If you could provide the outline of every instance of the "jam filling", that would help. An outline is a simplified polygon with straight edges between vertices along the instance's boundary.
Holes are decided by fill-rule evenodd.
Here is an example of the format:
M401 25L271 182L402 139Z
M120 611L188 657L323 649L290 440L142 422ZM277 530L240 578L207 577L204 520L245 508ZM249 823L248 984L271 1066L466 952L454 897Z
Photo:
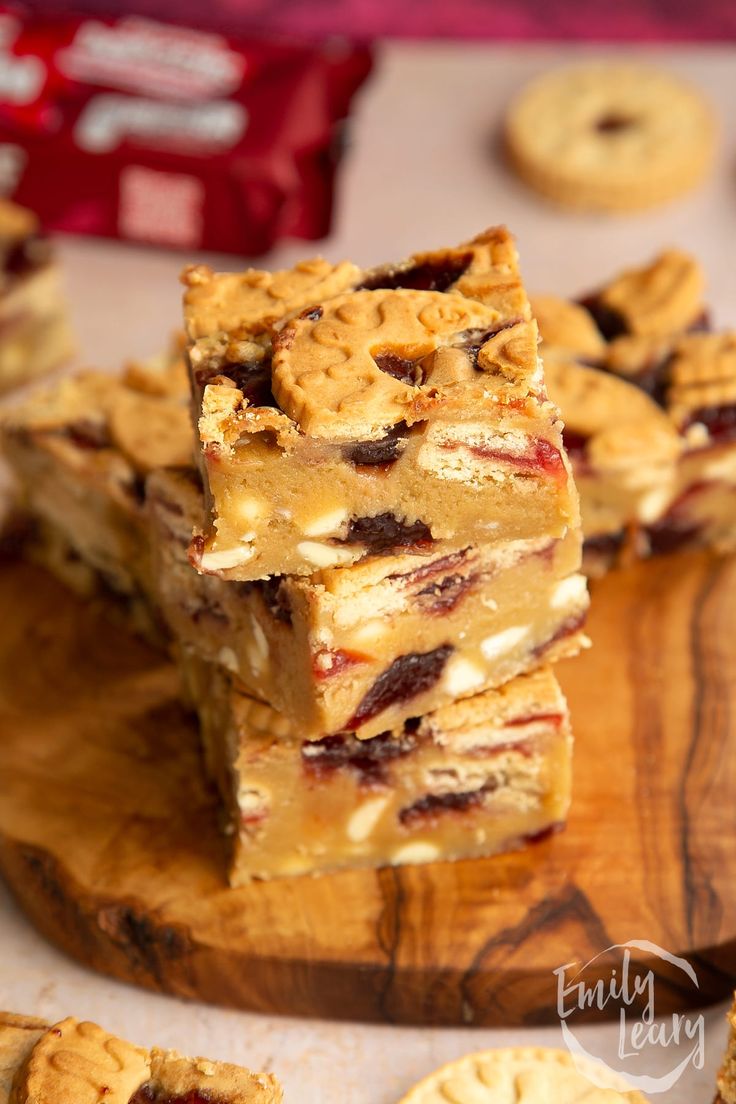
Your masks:
M401 422L388 430L384 437L376 440L357 442L343 447L343 457L357 466L378 466L387 467L396 461L402 453L409 434L409 428L405 422Z
M566 427L563 431L563 443L570 459L574 462L581 462L586 459L587 447L590 439L589 436L578 433Z
M412 585L452 570L468 559L471 549L465 549L452 553L417 568L407 573L390 575L389 580L398 581L405 585Z
M478 358L480 350L486 342L504 330L514 327L522 320L518 318L512 318L487 331L477 330L469 330L464 333L460 342L455 346L465 350L474 368L478 369Z
M585 551L604 556L615 556L621 549L625 541L626 533L622 530L616 533L604 534L591 537L585 539L584 546Z
M197 569L201 566L202 558L205 546L205 540L203 535L199 534L195 534L190 541L188 552L188 558L191 566Z
M690 523L683 519L679 521L674 516L646 527L646 534L651 554L668 554L682 550L694 545L702 530L702 526L696 523Z
M460 442L444 443L443 448L450 450L465 446L474 455L482 459L495 460L511 464L522 471L541 471L558 479L565 475L564 462L558 449L543 437L529 440L529 452L519 454L513 453L483 445L464 445Z
M404 358L394 353L386 352L374 354L373 359L381 371L410 386L417 386L422 384L424 379L424 373L421 360Z
M558 821L536 832L526 834L523 838L525 842L531 844L540 843L565 829L565 823Z
M231 584L244 594L255 592L259 594L268 611L275 620L287 625L292 625L292 613L288 596L285 589L281 585L283 581L278 575L264 579Z
M230 619L220 604L215 601L209 600L202 595L198 597L196 603L188 604L184 608L193 621L197 624L203 621L214 621L226 628L230 627Z
M366 654L350 650L340 649L334 650L322 649L313 656L312 663L313 675L317 681L323 681L357 665L370 661L370 657Z
M357 290L408 289L444 292L457 282L467 270L473 259L472 252L455 257L449 255L443 258L419 263L402 270L389 270L376 273L359 286Z
M162 1087L149 1082L139 1088L130 1099L129 1104L213 1104L218 1098L214 1096L206 1089L193 1089L183 1093L173 1094Z
M391 553L398 548L427 548L433 541L431 530L424 522L418 521L408 524L399 520L394 514L387 512L375 516L352 519L349 524L347 534L342 543L364 545L366 549L375 554Z
M345 726L350 731L372 719L391 706L408 701L432 688L438 681L450 656L455 648L447 644L425 653L409 653L396 658L378 678L362 700L355 713Z
M305 769L319 778L324 777L337 770L347 769L357 774L361 784L372 785L385 784L388 780L387 766L391 761L407 755L417 747L418 739L408 724L401 735L389 732L380 734L368 740L361 741L351 734L330 736L317 741L303 743L301 752Z
M14 243L9 249L3 260L3 271L9 276L20 277L38 269L48 262L51 256L51 246L49 240L39 235L31 235Z
M599 117L595 123L595 128L599 133L608 134L618 133L630 129L636 125L636 120L632 117L614 112L610 112Z
M733 440L736 436L736 405L731 404L704 407L691 412L684 429L696 423L706 426L711 440L725 443Z
M405 807L398 812L398 819L403 826L410 827L427 820L434 819L440 814L450 811L455 812L465 812L482 804L486 795L498 788L498 781L490 780L477 790L461 792L452 792L441 794L428 794L411 805Z
M430 615L437 616L445 615L453 611L465 596L473 587L477 579L476 575L461 575L453 574L426 586L417 593L417 597L424 612Z
M639 372L626 378L647 394L660 406L666 409L667 405L667 396L671 380L671 357L667 357L658 363L644 366Z
M247 363L225 363L218 368L217 375L224 376L233 381L248 401L250 405L258 407L278 407L271 388L271 366L269 357L263 360Z
M601 333L606 340L610 341L629 332L628 323L621 313L605 305L597 295L592 295L578 300L579 305L586 309L592 317Z
M488 746L479 745L467 750L467 756L476 759L489 759L512 751L526 759L530 759L535 752L535 745L530 740L510 740Z
M535 714L528 714L505 721L505 727L517 727L526 725L532 723L543 723L558 726L562 723L563 715L559 713L539 713Z
M140 505L144 505L146 498L146 476L138 474L133 474L126 484L126 488L134 502Z
M553 644L572 635L580 630L584 624L586 619L586 610L581 613L570 617L563 621L554 634L540 645L533 649L533 654L535 657L543 655Z
M70 423L61 430L62 435L66 437L78 448L92 451L112 447L112 440L106 423L89 419L80 419L74 422Z
M712 323L709 311L704 308L696 317L687 329L688 333L706 333L711 331L712 327Z

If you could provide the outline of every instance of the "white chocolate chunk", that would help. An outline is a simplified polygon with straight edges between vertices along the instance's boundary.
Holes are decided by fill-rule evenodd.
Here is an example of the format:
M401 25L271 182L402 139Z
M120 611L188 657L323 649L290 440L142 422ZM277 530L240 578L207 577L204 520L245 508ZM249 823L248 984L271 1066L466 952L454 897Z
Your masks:
M237 801L241 816L247 817L251 817L267 813L270 805L270 794L263 789L255 789L244 787L238 791Z
M384 796L370 799L366 801L353 812L348 821L346 830L348 838L353 842L357 843L366 840L373 830L388 804L388 797Z
M320 537L336 535L348 516L347 508L338 507L330 511L316 515L308 522L302 525L304 535L308 537Z
M435 861L440 855L440 850L436 845L427 841L417 840L406 844L394 851L391 857L391 862L395 864L408 863L419 863Z
M253 523L267 515L269 511L268 505L264 500L248 495L243 495L235 503L234 511L241 520L246 522Z
M385 620L375 619L371 619L356 628L351 634L350 640L352 645L356 647L367 647L375 643L385 635L387 627Z
M340 548L314 541L302 541L297 546L297 551L303 559L317 567L324 568L352 562L356 557L356 551Z
M669 505L672 498L672 490L669 486L652 490L641 497L638 506L638 519L649 525L659 520Z
M488 636L481 642L480 647L483 656L488 660L493 660L510 652L519 644L530 635L531 628L528 624L520 626L511 626L495 634Z
M236 654L233 649L228 646L223 646L218 653L218 662L223 666L237 675L240 669Z
M564 609L571 606L576 606L583 602L587 593L587 578L581 574L574 574L557 583L550 597L550 605L555 609Z
M205 552L201 558L201 570L205 573L215 573L237 567L245 563L251 559L255 552L254 547L244 544L227 549Z
M262 627L255 617L250 617L252 634L248 641L247 649L247 655L252 672L256 675L260 675L264 673L268 665L269 655L269 644Z
M467 659L458 656L451 660L447 666L443 678L444 688L452 697L458 697L468 693L482 685L486 680L486 674L478 665Z

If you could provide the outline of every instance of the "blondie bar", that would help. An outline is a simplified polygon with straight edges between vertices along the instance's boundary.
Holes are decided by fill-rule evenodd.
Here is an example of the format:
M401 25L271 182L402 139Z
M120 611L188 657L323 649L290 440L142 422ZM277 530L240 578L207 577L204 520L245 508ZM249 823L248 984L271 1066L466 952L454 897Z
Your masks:
M224 799L231 849L230 884L242 885L251 879L324 872L348 867L408 864L483 856L514 848L562 825L569 807L571 776L571 739L566 702L548 668L520 677L501 688L447 706L362 742L347 734L310 742L270 707L242 693L222 667L212 667L185 652L182 663L189 691L199 711L207 763Z
M519 277L515 247L507 231L495 229L457 248L419 255L402 264L361 274L354 266L309 262L287 273L216 274L198 267L186 272L185 309L192 383L209 509L206 531L193 542L193 561L198 570L241 582L353 564L370 555L402 552L447 554L469 544L560 537L578 522L578 503L562 441L558 411L547 398L537 348L537 330Z
M131 364L119 377L89 370L30 396L23 404L6 412L2 422L3 446L36 529L34 553L65 582L83 593L93 593L101 584L130 603L134 621L146 632L151 619L150 539L144 502L146 474L155 467L193 463L193 442L189 418L187 374L178 348L142 364Z
M60 365L72 355L74 345L50 241L41 234L36 217L30 211L0 199L0 393L47 372Z
M144 1049L108 1033L96 1024L69 1017L54 1025L32 1018L0 1011L0 1104L97 1104L101 1100L114 1104L195 1104L207 1101L211 1104L280 1104L282 1097L281 1087L272 1075L252 1072L242 1067L200 1058L187 1058L172 1050Z
M577 304L546 296L532 302L542 333L547 380L552 398L560 405L565 423L565 440L581 495L586 567L598 572L622 560L701 545L727 551L736 547L736 334L731 331L708 333L708 315L703 303L703 275L697 263L686 255L671 250L641 269L631 270L599 292Z
M362 740L392 728L411 713L425 713L451 701L499 685L530 669L578 651L588 600L585 578L580 573L580 532L569 532L565 537L514 541L422 557L404 554L379 557L345 568L328 568L309 576L289 576L238 584L194 572L187 558L192 528L202 523L203 497L193 472L161 471L150 476L148 484L159 605L175 639L209 661L224 664L250 694L266 700L297 724L305 740L348 730Z
M646 394L622 379L557 355L548 355L546 359L546 378L550 394L563 411L565 420L565 440L581 499L585 542L584 566L589 575L601 574L621 551L624 535L644 532L648 526L656 525L677 497L677 464L681 451L681 439L666 413Z

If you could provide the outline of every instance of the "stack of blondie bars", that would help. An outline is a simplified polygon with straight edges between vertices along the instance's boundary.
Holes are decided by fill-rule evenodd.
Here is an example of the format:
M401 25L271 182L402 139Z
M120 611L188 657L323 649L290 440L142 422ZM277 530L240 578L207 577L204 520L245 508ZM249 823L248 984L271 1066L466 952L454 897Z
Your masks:
M165 635L182 671L184 692L199 716L207 769L219 788L231 851L230 880L485 855L537 838L564 822L570 797L571 740L567 708L549 664L580 650L587 602L577 495L562 439L560 413L547 396L530 306L518 273L516 249L506 230L494 229L466 244L369 271L316 259L278 273L216 274L201 265L185 272L186 384L180 350L147 365L130 366L119 380L88 373L28 402L6 420L6 449L35 519L34 551L61 576L89 593L103 586L139 612L149 637Z

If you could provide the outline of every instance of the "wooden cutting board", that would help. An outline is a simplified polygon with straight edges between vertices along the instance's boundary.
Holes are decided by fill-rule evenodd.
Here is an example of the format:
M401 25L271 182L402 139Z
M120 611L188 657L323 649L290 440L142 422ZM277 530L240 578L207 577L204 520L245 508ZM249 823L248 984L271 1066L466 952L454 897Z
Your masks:
M37 568L11 562L0 567L0 870L31 921L54 943L93 968L137 984L207 1001L270 1012L417 1023L517 1024L555 1020L556 967L571 961L585 962L615 943L644 938L689 959L698 974L697 1004L725 997L736 978L736 562L697 555L662 559L613 575L595 586L590 632L595 648L560 669L572 709L577 742L574 807L567 831L517 854L481 861L277 881L232 891L227 887L212 794L201 780L194 723L176 700L176 676L168 662L110 622L101 607L75 599ZM659 959L639 950L633 957L656 972L658 1013L693 1004L693 994Z

